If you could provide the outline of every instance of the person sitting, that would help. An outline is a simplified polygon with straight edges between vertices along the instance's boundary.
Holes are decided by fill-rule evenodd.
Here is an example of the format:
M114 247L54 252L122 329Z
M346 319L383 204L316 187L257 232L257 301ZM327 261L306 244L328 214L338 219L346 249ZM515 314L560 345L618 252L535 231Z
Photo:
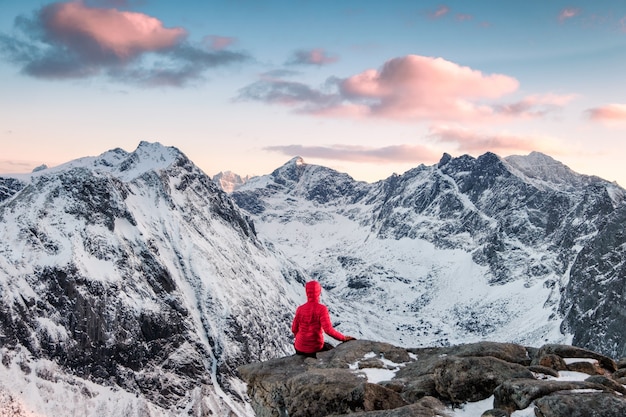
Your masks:
M296 310L295 316L292 323L292 331L295 337L295 341L294 346L297 354L309 357L316 357L317 352L329 350L333 348L332 344L324 342L324 333L335 339L343 342L356 339L351 336L346 336L333 328L327 307L319 302L319 298L321 293L321 285L316 281L308 281L305 286L307 302L299 306Z

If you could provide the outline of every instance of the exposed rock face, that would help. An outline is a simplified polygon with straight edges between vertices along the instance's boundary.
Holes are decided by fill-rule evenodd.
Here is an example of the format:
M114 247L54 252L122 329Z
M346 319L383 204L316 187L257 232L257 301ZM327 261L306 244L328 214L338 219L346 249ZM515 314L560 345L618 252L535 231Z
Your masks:
M23 182L13 178L4 178L0 177L0 202L1 202L13 195L20 190L26 186Z
M622 205L604 219L596 236L582 249L573 265L569 281L566 287L565 297L570 302L561 304L561 311L565 313L564 330L573 332L574 337L573 342L581 346L592 347L617 356L626 356L626 339L625 335L626 311L626 260L626 233L624 229L626 222L626 205ZM593 333L587 330L593 328Z
M493 398L493 402L484 411L483 416L509 416L512 412L532 407L539 417L592 416L626 416L626 400L622 394L626 388L616 379L617 365L612 359L588 350L562 345L552 345L539 349L532 349L509 343L485 342L441 348L403 349L392 345L364 340L341 343L334 350L318 353L317 358L305 358L297 355L241 366L238 370L243 380L247 382L253 409L258 417L304 417L352 415L374 417L427 417L451 415L452 407L462 407L466 403ZM533 362L538 363L544 355L566 355L561 357L570 373L577 363L591 361L603 375L581 377L582 373L576 373L576 380L567 380L563 377L557 378L538 372Z

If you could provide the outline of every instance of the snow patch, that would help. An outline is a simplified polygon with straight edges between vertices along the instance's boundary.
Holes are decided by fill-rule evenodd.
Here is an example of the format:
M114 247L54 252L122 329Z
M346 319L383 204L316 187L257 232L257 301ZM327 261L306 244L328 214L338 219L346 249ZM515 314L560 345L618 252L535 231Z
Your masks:
M564 362L569 365L570 364L574 363L585 362L593 364L598 364L598 362L596 359L588 358L563 358Z
M406 363L396 363L381 356L376 355L374 352L366 353L361 360L358 360L351 364L349 364L349 369L359 376L364 376L369 383L379 383L383 381L387 381L393 379L398 371L403 367L406 366ZM362 365L362 361L375 359L376 358L377 365L382 367L371 367L366 364Z

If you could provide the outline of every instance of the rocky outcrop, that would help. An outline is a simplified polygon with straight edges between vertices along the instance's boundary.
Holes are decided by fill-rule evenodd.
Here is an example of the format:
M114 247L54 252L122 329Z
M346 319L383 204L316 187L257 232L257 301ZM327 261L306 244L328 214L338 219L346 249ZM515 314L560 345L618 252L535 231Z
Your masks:
M347 415L375 417L419 417L452 416L454 408L463 407L469 402L484 401L487 405L482 415L508 417L515 411L532 407L538 417L592 416L601 410L603 416L626 416L626 402L623 376L626 371L626 360L618 361L588 350L571 346L550 344L537 349L510 343L483 342L449 347L406 349L384 343L362 340L341 343L334 350L319 353L316 358L306 358L296 355L238 367L241 378L245 381L253 409L258 417L306 417Z
M8 199L19 191L25 187L25 185L22 181L12 178L4 178L0 177L0 203Z

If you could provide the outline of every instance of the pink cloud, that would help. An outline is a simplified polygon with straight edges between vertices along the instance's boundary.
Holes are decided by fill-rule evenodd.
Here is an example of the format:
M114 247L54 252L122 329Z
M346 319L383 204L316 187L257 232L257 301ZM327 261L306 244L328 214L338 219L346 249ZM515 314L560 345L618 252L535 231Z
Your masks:
M446 6L445 5L441 5L438 9L433 12L429 13L430 17L435 19L440 18L444 16L449 13L450 9Z
M559 14L558 19L560 22L564 22L564 21L572 18L580 14L580 9L576 8L564 8Z
M332 106L339 98L335 95L322 92L297 81L289 81L273 77L273 74L263 74L262 79L241 89L237 100L250 100L261 101L272 104L277 104L299 108L298 111L304 113L311 113L313 108L318 109Z
M300 112L311 114L317 116L336 118L365 118L372 115L370 107L366 105L347 103L325 106L317 106L302 108Z
M430 136L438 141L456 144L459 152L478 153L482 153L488 151L504 155L516 152L525 152L538 151L556 154L560 153L561 147L557 146L557 142L554 138L545 137L516 135L507 133L490 134L468 129L439 125L430 127Z
M5 159L0 159L0 174L10 174L27 173L32 172L33 168L42 164L40 163L42 162L26 161L11 160Z
M590 109L587 112L591 120L595 121L611 123L617 123L626 122L626 104L621 104L616 103Z
M19 36L0 36L0 50L13 62L21 66L24 74L48 80L60 80L91 77L104 75L112 80L146 86L164 86L181 87L204 79L204 74L212 68L244 62L250 58L246 53L217 49L210 49L203 45L195 45L186 40L186 31L181 28L165 28L160 20L144 14L88 6L82 1L52 3L42 7L30 18L22 16L15 20L15 29ZM126 0L92 0L87 4L131 4ZM230 38L214 37L213 44L216 48L223 47L230 42ZM150 60L139 59L146 53L150 53Z
M413 163L425 160L436 160L441 156L441 152L435 152L425 146L419 145L409 145L403 144L376 148L360 146L340 145L318 146L289 145L283 146L275 146L264 148L266 151L279 152L289 156L301 156L307 158L316 158L354 162L361 163Z
M479 71L439 58L410 55L404 57L396 58L386 62L380 70L368 70L344 80L340 84L341 95L350 101L347 107L358 108L360 114L366 109L370 115L398 119L473 120L494 115L494 109L486 105L477 104L476 100L493 99L515 91L519 85L517 80L509 76L498 74L486 75ZM346 109L336 108L326 110L338 111Z
M215 35L210 35L203 38L203 43L213 50L222 50L230 46L236 42L236 39L232 37L219 36Z
M455 17L457 21L461 21L460 22L464 21L468 21L473 19L473 16L469 14L467 14L457 13Z
M330 64L338 61L338 57L330 55L324 49L320 48L316 48L308 50L300 50L295 52L291 58L287 63L289 65L315 65L320 66Z
M298 113L329 117L352 118L383 118L402 121L459 122L476 124L498 122L503 122L511 118L531 118L543 117L558 110L574 99L575 95L540 94L530 95L517 102L509 104L490 103L516 91L520 84L515 78L501 74L489 74L439 58L411 55L388 60L380 69L369 69L347 78L329 77L321 88L313 88L301 82L266 77L240 90L238 99L259 101L268 103L289 105Z
M317 48L310 51L308 61L313 64L322 65L335 62L339 59L335 56L331 56L327 54L322 48Z
M66 3L55 3L42 10L42 20L47 30L65 43L77 49L85 47L85 43L97 45L105 53L112 54L120 59L126 60L144 52L161 50L173 47L187 34L183 28L164 28L162 22L155 18L140 13L120 11L113 9L89 8L79 1Z
M528 96L517 102L509 104L497 106L498 111L504 115L518 117L530 117L528 118L542 117L549 113L559 109L565 106L577 97L575 94L560 95L548 93L550 94L537 94Z

